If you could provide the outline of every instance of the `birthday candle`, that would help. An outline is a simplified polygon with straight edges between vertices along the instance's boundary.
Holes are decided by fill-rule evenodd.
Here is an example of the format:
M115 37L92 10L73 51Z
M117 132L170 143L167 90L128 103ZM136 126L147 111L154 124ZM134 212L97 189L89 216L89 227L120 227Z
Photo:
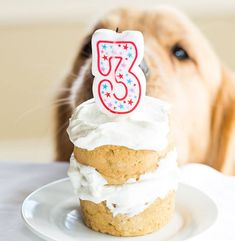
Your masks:
M139 105L145 93L146 87L146 81L145 76L139 66L144 54L144 42L142 33L138 31L125 31L121 33L106 29L99 29L92 35L92 74L94 75L93 88L93 94L97 104L102 111L108 114L127 114L135 110Z

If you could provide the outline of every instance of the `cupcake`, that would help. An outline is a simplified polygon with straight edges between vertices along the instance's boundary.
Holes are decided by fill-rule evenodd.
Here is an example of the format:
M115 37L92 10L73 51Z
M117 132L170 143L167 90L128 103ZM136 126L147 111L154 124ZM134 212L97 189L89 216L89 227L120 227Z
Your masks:
M75 193L79 197L82 216L85 224L93 230L117 236L135 236L147 234L159 229L169 222L174 212L175 194L177 187L178 178L177 157L171 135L169 121L169 107L167 103L155 98L145 96L140 106L137 110L126 116L117 115L109 116L100 111L94 99L90 99L76 108L70 120L68 131L69 136L74 145L74 151L71 158L68 174L71 180Z

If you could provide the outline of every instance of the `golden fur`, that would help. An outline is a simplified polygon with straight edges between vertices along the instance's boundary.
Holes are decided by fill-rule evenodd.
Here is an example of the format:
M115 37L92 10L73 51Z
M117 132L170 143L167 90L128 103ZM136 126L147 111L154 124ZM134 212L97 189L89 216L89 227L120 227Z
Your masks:
M172 104L173 130L181 164L191 162L206 163L227 174L235 174L235 81L232 73L223 66L208 42L198 29L186 16L174 9L166 7L160 7L155 10L149 11L136 11L123 9L112 12L106 17L100 20L89 36L85 40L72 69L63 86L71 91L60 92L56 99L70 98L70 103L59 106L56 112L56 160L68 161L73 148L68 138L66 131L68 120L75 106L92 97L91 89L93 78L91 74L91 49L90 42L92 33L95 29L102 28L116 29L117 26L120 31L127 30L138 30L143 33L145 42L145 60L149 68L150 72L147 82L147 95L152 96L166 100ZM188 54L190 59L180 61L172 55L172 48L176 45L181 46Z

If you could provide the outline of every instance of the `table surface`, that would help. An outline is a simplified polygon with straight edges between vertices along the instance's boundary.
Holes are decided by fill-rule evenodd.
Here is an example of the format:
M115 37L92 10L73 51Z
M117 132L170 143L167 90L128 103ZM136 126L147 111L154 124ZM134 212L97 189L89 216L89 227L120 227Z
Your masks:
M66 175L68 164L62 163L40 164L24 164L4 163L0 163L0 241L43 241L35 235L25 226L21 217L21 206L24 199L33 191L43 185L61 178L67 177ZM213 227L208 231L196 237L193 241L235 241L235 177L228 177L223 175L211 168L201 164L189 164L181 168L181 172L182 182L191 185L200 189L209 195L216 203L219 209L219 216Z

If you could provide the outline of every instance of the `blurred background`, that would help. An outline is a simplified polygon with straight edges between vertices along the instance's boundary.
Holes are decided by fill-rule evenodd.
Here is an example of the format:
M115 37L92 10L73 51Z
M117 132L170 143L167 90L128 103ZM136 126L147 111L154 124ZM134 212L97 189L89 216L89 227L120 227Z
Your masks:
M53 131L54 125L53 110L53 99L61 82L68 72L79 48L82 39L97 19L108 11L121 6L134 6L143 9L156 7L160 4L166 4L174 6L188 14L210 41L220 58L231 68L235 70L235 52L234 48L235 38L235 1L201 0L194 1L182 0L163 1L157 0L118 0L114 1L102 0L49 0L45 1L35 0L0 0L0 115L1 119L0 130L0 161L39 162L48 162L53 160Z

